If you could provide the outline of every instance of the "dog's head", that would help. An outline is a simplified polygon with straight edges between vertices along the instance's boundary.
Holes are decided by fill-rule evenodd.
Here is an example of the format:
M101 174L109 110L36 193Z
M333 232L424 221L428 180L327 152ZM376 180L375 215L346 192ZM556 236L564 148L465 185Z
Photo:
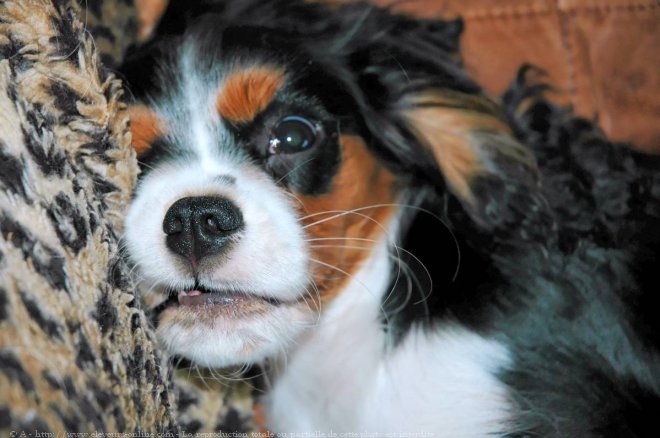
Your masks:
M205 15L179 35L154 42L128 62L123 71L140 99L131 107L133 143L144 170L126 221L126 245L146 288L162 302L158 326L159 337L173 352L210 366L256 361L279 351L315 322L322 309L335 299L378 242L389 239L388 230L415 193L445 194L479 228L494 230L515 227L534 206L535 166L530 154L513 139L504 115L461 70L456 55L461 22L426 22L392 15L387 11L360 4L330 8L299 1L245 2L225 7L221 13Z

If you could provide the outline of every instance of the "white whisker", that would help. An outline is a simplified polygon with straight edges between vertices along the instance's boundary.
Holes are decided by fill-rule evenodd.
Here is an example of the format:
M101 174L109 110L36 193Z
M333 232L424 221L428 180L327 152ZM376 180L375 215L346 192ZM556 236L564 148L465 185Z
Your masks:
M332 214L333 216L321 219L321 220L306 225L302 228L309 228L328 221L333 220L346 215L358 213L365 210L380 208L396 207L409 209L424 213L429 215L442 224L445 229L449 232L453 239L457 254L457 265L452 278L452 282L456 280L460 269L461 261L462 256L458 239L449 225L435 213L425 208L413 205L398 203L384 203L380 204L375 204L358 208L351 210L331 210L313 213L298 219L299 221L326 214ZM371 218L369 216L363 215L359 216Z

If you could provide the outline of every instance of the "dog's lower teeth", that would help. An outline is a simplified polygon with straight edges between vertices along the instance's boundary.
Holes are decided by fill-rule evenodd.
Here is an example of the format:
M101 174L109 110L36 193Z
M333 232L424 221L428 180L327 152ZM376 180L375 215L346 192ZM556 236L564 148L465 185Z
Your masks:
M205 293L197 290L191 291L183 291L178 293L178 301L180 305L187 306L212 305L235 305L250 300L250 298L241 294L218 292Z

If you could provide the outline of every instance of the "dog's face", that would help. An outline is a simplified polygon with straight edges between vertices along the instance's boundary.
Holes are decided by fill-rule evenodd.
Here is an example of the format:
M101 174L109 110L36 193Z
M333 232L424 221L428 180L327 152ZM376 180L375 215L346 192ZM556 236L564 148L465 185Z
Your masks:
M145 168L126 222L126 242L147 288L151 287L171 304L159 315L158 336L173 351L205 365L219 365L256 360L275 353L317 319L319 310L341 292L343 284L386 230L397 194L394 176L369 151L349 110L353 102L340 90L331 91L330 79L301 54L292 64L262 49L246 57L240 47L221 54L210 69L203 68L203 55L195 40L179 48L176 65L167 67L179 73L165 96L151 105L136 105L131 108L133 143ZM336 106L345 107L339 115Z
M528 165L523 157L514 155L506 124L474 85L451 70L443 72L449 88L438 87L431 73L442 65L453 66L450 52L441 47L431 54L439 66L425 65L392 44L401 37L392 34L373 45L364 34L365 46L353 47L338 34L321 43L265 26L240 26L215 30L219 18L208 17L156 58L152 93L131 107L133 143L144 170L126 221L125 243L144 285L159 308L157 335L170 350L203 365L217 366L256 361L278 353L316 321L321 311L341 294L344 286L379 242L394 237L386 235L399 210L396 205L407 190L427 185L452 194L478 223L486 224L484 195L473 190L493 177L499 164L514 161Z

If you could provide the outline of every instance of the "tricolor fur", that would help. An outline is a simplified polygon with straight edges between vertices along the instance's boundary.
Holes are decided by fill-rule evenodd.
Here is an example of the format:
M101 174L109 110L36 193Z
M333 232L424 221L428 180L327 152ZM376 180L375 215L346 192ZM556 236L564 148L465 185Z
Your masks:
M266 397L268 427L275 431L426 432L441 436L643 436L660 405L659 327L649 300L649 267L658 241L660 181L654 172L658 161L605 141L594 127L541 100L542 86L526 85L527 68L500 101L487 97L461 68L456 52L461 22L414 20L362 3L333 6L293 0L219 2L172 2L150 42L127 59L123 71L137 99L131 109L134 144L144 170L126 221L126 244L154 308L160 340L172 353L209 367L270 362L274 385Z

